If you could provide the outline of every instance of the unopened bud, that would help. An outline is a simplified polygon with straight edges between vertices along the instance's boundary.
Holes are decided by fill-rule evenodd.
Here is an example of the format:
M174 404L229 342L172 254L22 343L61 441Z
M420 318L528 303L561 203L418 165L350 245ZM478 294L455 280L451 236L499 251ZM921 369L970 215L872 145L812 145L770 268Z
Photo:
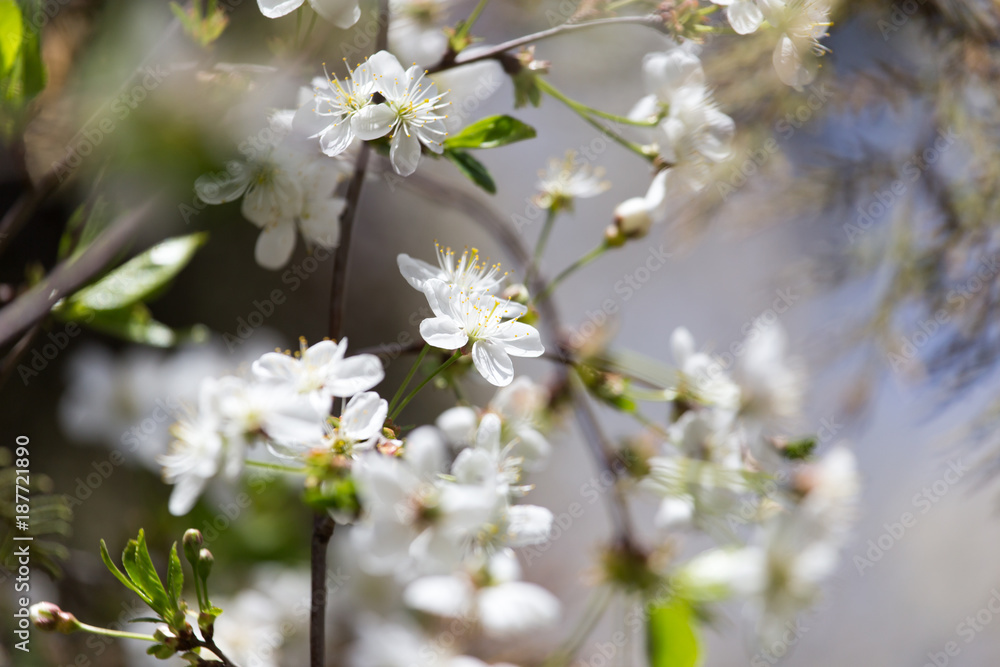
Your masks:
M507 286L501 294L501 298L509 300L526 306L530 299L530 294L527 288L524 284L519 283Z
M198 556L198 552L204 544L204 540L202 534L196 529L188 529L183 536L183 546L185 555L188 561L193 564L197 562Z
M198 557L198 573L201 578L207 579L214 564L214 557L208 549L204 548L200 550Z
M647 234L653 223L650 208L646 199L642 197L634 197L623 202L616 207L614 215L614 223L621 236L625 238L641 238Z
M42 602L31 606L29 614L34 625L41 630L59 632L65 634L69 634L79 629L80 624L73 614L62 611L56 604L49 602Z

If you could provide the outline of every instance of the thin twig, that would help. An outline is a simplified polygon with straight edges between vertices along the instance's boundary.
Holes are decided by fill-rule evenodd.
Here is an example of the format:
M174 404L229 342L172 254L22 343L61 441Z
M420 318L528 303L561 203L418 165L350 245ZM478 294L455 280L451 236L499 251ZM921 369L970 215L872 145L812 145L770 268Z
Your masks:
M71 294L100 271L126 246L141 223L154 207L158 197L153 197L140 207L122 215L99 237L76 257L68 258L53 269L49 276L0 311L0 345L4 345L22 331L37 323L49 313L57 301Z
M447 54L441 62L429 69L429 73L439 72L475 62L492 59L499 59L510 51L555 36L588 29L612 25L638 25L652 28L664 33L668 32L662 19L655 15L612 17L577 23L567 23L505 42L487 49L477 51L470 56L465 53L453 54Z
M314 517L311 547L311 598L310 621L310 667L325 667L325 635L327 596L326 572L327 550L334 531L335 522L327 513L318 513Z
M42 323L40 322L32 327L14 346L3 360L0 366L0 389L4 386L18 364L20 360L30 347L32 343L42 329Z

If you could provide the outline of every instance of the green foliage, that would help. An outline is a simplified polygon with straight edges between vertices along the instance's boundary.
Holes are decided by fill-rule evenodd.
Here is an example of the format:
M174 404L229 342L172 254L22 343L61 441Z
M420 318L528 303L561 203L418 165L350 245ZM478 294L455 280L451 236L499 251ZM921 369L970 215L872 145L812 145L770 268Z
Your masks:
M0 137L6 139L13 135L22 121L22 110L44 87L46 78L41 56L40 34L32 19L40 5L39 0L0 0L0 113Z
M175 543L171 552L171 561L168 568L168 583L172 593L167 592L154 566L146 544L144 532L141 528L138 537L128 542L122 554L122 564L126 573L121 572L111 559L105 543L101 540L101 557L108 569L128 588L134 592L165 622L172 628L180 630L184 628L186 604L180 598L180 593L183 586L183 574L179 571L180 563L177 557Z
M647 651L650 667L694 667L700 663L700 649L693 611L689 603L681 598L674 597L665 603L654 604L649 610L647 625Z
M132 342L162 347L175 345L181 337L198 337L201 329L195 328L186 332L178 332L154 319L145 302L159 295L191 260L196 252L207 240L207 233L198 233L167 239L113 270L96 282L70 296L54 310L56 316L66 321L78 322L98 331ZM97 203L88 216L78 211L71 219L72 229L67 225L67 234L80 232L80 240L98 233L101 226ZM71 242L64 239L67 249Z
M228 24L228 18L224 11L217 6L215 0L206 0L206 7L202 8L200 0L194 0L187 9L176 2L170 2L170 9L180 22L186 34L204 48L219 38Z
M58 257L60 261L80 252L90 245L108 225L111 220L110 209L108 203L102 196L98 195L93 202L88 201L80 205L69 218L59 244Z
M467 152L463 150L457 150L446 148L443 153L445 157L458 167L458 169L477 185L490 194L495 194L497 190L495 182L484 165L474 158Z
M445 149L486 149L498 147L533 138L537 136L536 129L510 116L504 115L497 115L485 118L470 125L458 133L448 138L444 143Z
M809 460L813 455L818 442L815 437L807 437L787 443L784 447L779 448L779 451L783 457L789 460Z

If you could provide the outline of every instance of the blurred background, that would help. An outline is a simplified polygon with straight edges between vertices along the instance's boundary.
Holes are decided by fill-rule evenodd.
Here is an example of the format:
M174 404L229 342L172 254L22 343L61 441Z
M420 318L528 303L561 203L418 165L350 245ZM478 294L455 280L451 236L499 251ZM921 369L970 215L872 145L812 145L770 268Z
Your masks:
M802 617L797 641L780 655L759 652L748 635L739 605L724 608L706 629L707 665L987 665L1000 659L1000 628L989 602L1000 595L995 441L998 279L996 222L1000 6L991 1L839 2L818 79L800 92L783 86L771 68L772 34L713 38L701 54L721 108L737 122L735 152L701 196L672 205L666 222L645 238L606 255L560 287L555 299L569 336L589 336L605 299L621 305L601 331L614 345L670 364L668 337L684 324L707 349L724 353L761 318L776 319L789 333L791 351L809 369L810 391L799 433L818 433L821 449L846 439L859 460L864 484L861 519L820 606ZM6 248L0 261L0 301L11 302L22 285L56 264L66 220L84 204L118 213L159 197L129 246L134 253L168 236L206 231L209 241L150 307L154 319L180 332L173 348L141 346L55 321L36 334L0 386L0 431L8 448L19 434L31 437L31 473L48 477L46 489L71 497L72 521L53 520L50 550L61 576L33 573L33 599L55 599L85 621L111 623L127 610L127 596L113 587L96 551L102 537L114 553L143 526L159 558L188 526L204 531L220 567L220 592L275 588L279 566L290 590L302 583L311 519L293 484L265 475L246 479L247 506L223 492L207 496L186 518L169 517L155 458L169 443L168 427L194 399L200 378L236 371L264 351L323 338L333 262L315 259L302 244L285 270L265 271L252 258L258 230L241 217L238 204L197 208L192 185L200 174L219 170L262 126L265 109L295 107L299 89L327 63L358 60L372 51L370 6L359 24L346 32L321 23L299 50L295 18L268 21L252 2L229 3L227 31L206 49L184 32L165 2L48 2L41 34L47 84L29 108L5 107L0 199L4 211L55 165L92 144L92 155L54 192ZM445 161L427 161L411 183L383 177L389 163L378 156L364 193L352 249L346 328L352 351L370 347L386 361L390 387L411 363L396 352L414 339L422 298L400 278L394 257L401 251L430 261L434 242L472 248L516 268L483 226L486 219L508 225L530 248L544 219L533 203L540 168L569 149L593 151L613 187L557 222L543 268L550 276L598 244L618 202L646 192L649 168L553 101L512 111L513 86L497 67L476 72L485 93L464 109L470 118L508 112L539 130L539 137L480 155L499 186L493 198L478 190ZM593 106L624 115L642 94L641 56L668 46L664 37L632 25L547 40L536 49L560 89ZM586 512L525 567L526 578L543 583L566 602L565 633L582 612L593 560L609 528L602 504L584 504ZM553 432L553 461L537 478L533 501L561 515L598 474L568 419ZM6 630L0 660L19 665L126 665L142 659L115 644L35 634L31 655L13 654ZM580 9L577 2L494 1L475 27L487 43L496 43L564 21ZM411 421L431 421L449 402L438 391L410 404ZM622 623L612 613L580 654L584 664ZM511 651L528 665L562 635L554 632ZM636 274L650 253L662 247L672 256L660 270ZM544 360L524 360L517 368L544 382L553 370ZM610 434L623 435L635 429L613 413L600 413ZM452 25L475 3L441 3ZM474 402L484 404L493 391L469 376ZM626 298L616 282L648 275ZM13 609L12 586L5 582L0 607ZM908 511L917 522L901 531L896 525ZM653 506L635 505L636 516L651 518Z

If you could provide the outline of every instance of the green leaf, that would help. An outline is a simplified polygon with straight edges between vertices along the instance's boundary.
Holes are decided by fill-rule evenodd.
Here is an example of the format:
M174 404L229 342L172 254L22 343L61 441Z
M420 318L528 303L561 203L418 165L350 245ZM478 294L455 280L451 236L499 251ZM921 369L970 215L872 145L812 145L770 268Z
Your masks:
M122 584L135 593L148 604L151 604L151 599L144 591L139 588L123 573L119 569L112 560L110 556L106 545L103 539L100 542L101 559L109 570Z
M169 556L168 565L167 588L173 606L178 609L180 608L180 602L183 591L183 580L184 578L182 564L177 551L176 541L172 546Z
M667 603L654 606L650 609L647 625L647 648L650 667L694 667L700 663L699 641L694 625L694 617L690 604L685 600L673 596Z
M496 194L496 185L485 166L466 152L459 150L445 149L443 155L458 167L460 171L468 177L477 185L489 193Z
M148 597L150 607L167 621L171 620L174 609L169 597L151 560L145 540L144 531L140 529L137 539L129 541L124 550L122 558L124 567L130 578Z
M158 347L169 347L175 345L180 338L198 338L198 329L194 328L189 332L178 332L153 318L148 308L143 303L137 303L131 306L117 310L103 311L93 311L76 305L68 309L61 309L55 313L64 320L81 322L92 329L130 342Z
M24 23L19 5L15 0L0 0L0 74L6 74L12 71L20 56L22 43L24 38Z
M484 149L493 148L536 137L537 133L534 128L510 116L504 115L498 115L485 118L470 125L457 134L448 138L444 143L445 149Z
M41 54L41 42L39 33L32 29L26 32L22 44L22 70L21 74L22 84L22 100L27 101L33 98L44 89L47 80L47 76Z
M207 233L198 233L167 239L130 260L91 285L76 293L67 300L69 308L81 307L93 311L109 311L121 309L143 301L164 288L187 264L207 239Z

